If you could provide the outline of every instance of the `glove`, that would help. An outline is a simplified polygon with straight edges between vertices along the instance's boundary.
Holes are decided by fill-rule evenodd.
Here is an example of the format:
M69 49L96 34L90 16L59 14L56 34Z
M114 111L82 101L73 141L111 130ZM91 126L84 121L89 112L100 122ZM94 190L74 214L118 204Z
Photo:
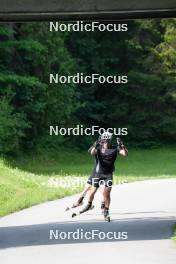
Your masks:
M117 146L121 148L125 147L124 146L122 141L118 136L117 139Z
M93 149L91 148L97 148L100 144L100 140L98 138L98 140L94 142L92 146L88 149L88 153L89 152Z
M97 148L100 144L100 141L98 140L94 142L93 147Z

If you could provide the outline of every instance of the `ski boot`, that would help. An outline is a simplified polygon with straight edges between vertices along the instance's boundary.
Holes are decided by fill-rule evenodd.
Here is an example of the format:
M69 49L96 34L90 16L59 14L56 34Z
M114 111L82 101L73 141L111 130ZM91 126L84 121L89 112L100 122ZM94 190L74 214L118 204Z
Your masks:
M69 211L70 210L78 207L82 205L83 203L83 201L84 197L80 197L77 202L72 205L71 207L67 207L65 210L65 211Z
M82 210L77 213L73 213L72 216L73 219L74 217L86 212L93 209L94 207L94 205L92 205L92 202L88 202L88 203Z
M109 210L110 209L106 208L104 210L104 217L105 221L110 222L111 221L110 218L109 214Z

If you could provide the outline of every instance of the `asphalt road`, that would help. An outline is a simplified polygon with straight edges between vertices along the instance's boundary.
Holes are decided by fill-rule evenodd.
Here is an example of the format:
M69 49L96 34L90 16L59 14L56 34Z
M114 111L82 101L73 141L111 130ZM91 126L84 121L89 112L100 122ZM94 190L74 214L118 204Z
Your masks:
M176 223L176 179L166 179L164 180L155 180L118 185L113 187L112 193L111 216L112 221L108 223L104 221L100 211L101 192L97 193L95 201L95 208L88 212L73 219L71 217L71 212L65 212L65 208L73 202L79 196L77 195L35 206L7 216L0 219L0 264L22 264L35 263L39 264L62 263L81 264L96 263L100 264L109 263L132 264L176 264L176 244L170 239L174 223ZM85 233L89 235L85 239ZM92 232L95 236L91 238ZM109 231L111 236L107 236Z

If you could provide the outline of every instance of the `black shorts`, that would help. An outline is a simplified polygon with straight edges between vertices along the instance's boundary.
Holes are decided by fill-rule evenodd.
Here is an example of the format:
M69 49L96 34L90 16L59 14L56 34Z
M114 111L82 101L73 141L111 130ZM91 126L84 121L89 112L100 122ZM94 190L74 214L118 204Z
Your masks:
M89 178L87 182L89 184L97 188L101 186L102 185L104 185L106 187L112 187L113 183L113 175L111 174L92 174Z

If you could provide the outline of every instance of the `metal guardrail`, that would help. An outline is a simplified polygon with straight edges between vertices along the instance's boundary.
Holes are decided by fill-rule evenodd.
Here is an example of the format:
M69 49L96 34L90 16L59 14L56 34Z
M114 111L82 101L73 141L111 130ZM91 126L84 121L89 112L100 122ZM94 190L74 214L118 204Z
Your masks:
M134 18L157 17L176 17L176 0L153 0L155 1L147 0L95 0L0 0L0 21L18 21L45 20L89 20L110 20L125 19Z

